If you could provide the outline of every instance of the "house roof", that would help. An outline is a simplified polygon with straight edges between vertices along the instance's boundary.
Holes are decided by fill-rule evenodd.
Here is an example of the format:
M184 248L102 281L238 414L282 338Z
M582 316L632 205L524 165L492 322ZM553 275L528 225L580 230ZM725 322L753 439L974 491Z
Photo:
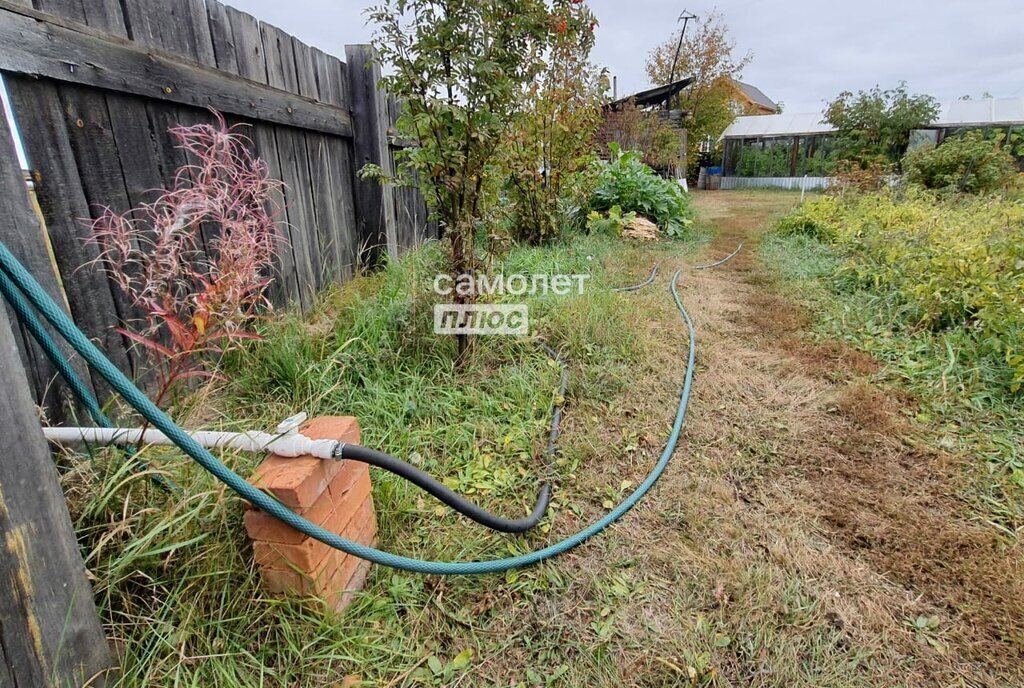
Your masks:
M764 94L761 90L754 86L732 78L733 83L744 95L750 102L763 107L777 111L779 110L778 105Z
M639 107L649 106L661 104L678 93L684 88L688 86L694 81L694 77L686 77L673 83L656 87L630 95L607 104L606 108L614 109L632 100Z

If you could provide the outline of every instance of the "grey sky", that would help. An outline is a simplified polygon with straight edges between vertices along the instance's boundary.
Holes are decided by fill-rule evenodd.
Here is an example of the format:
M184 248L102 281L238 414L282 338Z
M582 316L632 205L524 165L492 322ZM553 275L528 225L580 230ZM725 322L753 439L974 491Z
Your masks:
M649 48L668 37L682 8L702 16L717 5L731 29L739 52L752 51L755 57L742 76L774 99L783 101L788 112L821 111L823 101L846 89L857 90L879 84L885 88L904 78L914 92L928 92L944 102L968 94L977 97L986 91L996 96L1024 96L1024 3L1019 0L973 0L966 2L923 0L838 2L801 0L770 2L762 0L722 0L714 4L697 0L590 0L590 4L601 23L594 58L618 76L620 95L648 87L643 65ZM343 56L343 44L368 42L372 29L364 23L361 0L226 0L326 51Z

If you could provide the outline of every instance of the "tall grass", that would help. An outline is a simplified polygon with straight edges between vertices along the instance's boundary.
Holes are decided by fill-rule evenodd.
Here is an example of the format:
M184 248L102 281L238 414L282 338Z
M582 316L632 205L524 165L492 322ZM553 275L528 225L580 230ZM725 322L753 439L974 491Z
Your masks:
M624 267L631 250L610 239L580 237L547 249L514 249L493 268L508 273L584 273L593 275L583 294L527 296L535 338L483 337L477 342L464 366L455 367L455 341L432 334L432 278L444 262L440 245L429 245L371 274L324 294L311 316L287 313L261 324L261 338L232 353L222 363L227 382L205 389L176 411L194 427L263 428L301 409L313 415L341 414L359 417L364 443L410 460L489 509L513 517L527 512L540 480L552 478L560 485L551 513L539 531L520 537L493 534L458 518L404 482L375 471L373 478L381 547L408 555L440 559L493 558L539 546L579 525L566 506L571 499L591 499L575 492L573 475L584 457L593 458L595 442L586 436L562 440L577 447L564 453L549 476L541 456L561 369L538 348L538 338L562 351L571 368L567 410L611 403L627 381L630 369L644 356L645 340L637 336L630 301L605 287L631 280ZM437 580L374 568L367 591L338 619L309 601L272 598L262 593L241 523L240 500L175 450L150 448L141 457L185 487L184 496L163 493L118 452L98 451L88 457L68 456L62 462L64 483L103 618L120 651L122 668L116 685L273 686L338 686L345 675L358 674L368 682L402 675L424 685L435 684L459 669L451 660L464 648L448 645L476 623L465 609L487 597L525 596L511 606L526 604L533 590L571 584L556 568L545 567L499 576ZM258 456L222 454L224 461L245 476L255 467Z

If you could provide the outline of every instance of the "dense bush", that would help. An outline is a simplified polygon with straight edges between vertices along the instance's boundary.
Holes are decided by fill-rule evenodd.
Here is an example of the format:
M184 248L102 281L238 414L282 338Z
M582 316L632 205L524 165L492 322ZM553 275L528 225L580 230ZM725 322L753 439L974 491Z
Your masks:
M775 232L782 236L802 235L811 237L821 241L832 241L838 233L838 224L840 213L839 200L832 196L820 196L808 200L802 204L789 214L779 219L775 226Z
M869 90L856 93L845 91L828 103L824 113L824 120L836 128L835 136L841 158L855 162L864 169L880 163L898 166L908 147L911 132L924 127L935 119L939 111L939 104L933 97L922 94L911 94L905 82L901 82L896 88L883 90L877 86Z
M961 191L972 193L988 193L1004 189L1016 184L1018 175L1015 161L1012 155L1002 148L1002 137L986 140L981 131L972 131L959 138L949 139L934 149L919 149L908 154L903 162L909 180L930 189Z
M577 173L587 168L593 158L594 141L601 116L601 106L608 79L589 59L595 40L596 19L585 3L572 0L552 0L551 7L549 49L544 68L524 90L517 113L509 119L498 156L504 198L509 203L499 205L499 211L508 216L508 234L513 240L533 244L554 238L565 226L569 209L586 201L593 189L583 184L588 178Z
M902 303L897 310L905 326L937 330L957 329L972 337L982 354L1000 357L1009 369L1008 386L1016 392L1024 385L1024 202L960 196L946 200L924 191L912 191L903 199L885 192L844 200L829 197L810 200L776 225L779 234L805 234L833 242L846 260L837 277L846 287L870 289Z
M681 130L675 128L658 112L649 112L637 107L634 103L630 102L603 114L604 122L599 132L599 141L602 151L607 153L609 143L617 143L621 149L642 151L643 162L656 169L675 170L681 163L684 150Z
M595 210L588 213L586 226L589 234L620 236L636 217L636 212L630 212L623 214L621 207L616 205L611 207L605 215Z
M674 180L663 179L642 162L642 154L635 151L623 153L615 143L609 145L612 160L595 162L598 179L596 188L591 201L592 210L605 211L617 205L624 212L634 212L648 217L670 236L682 237L693 221L694 214L689 197Z

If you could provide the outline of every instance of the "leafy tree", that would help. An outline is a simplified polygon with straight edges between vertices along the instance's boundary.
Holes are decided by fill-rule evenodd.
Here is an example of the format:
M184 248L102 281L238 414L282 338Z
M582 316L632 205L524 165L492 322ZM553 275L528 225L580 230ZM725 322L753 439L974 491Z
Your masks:
M564 222L568 203L581 203L588 190L578 183L581 178L577 173L589 165L595 136L601 117L600 105L607 88L606 75L588 60L595 38L596 19L583 0L554 0L550 20L549 47L544 56L544 68L524 92L521 112L511 121L503 150L507 194L512 208L513 234L515 238L533 243L555 236Z
M856 162L865 168L874 163L886 163L898 167L907 150L911 131L924 127L938 116L939 106L936 100L928 95L910 93L905 82L901 82L895 89L882 90L878 85L868 91L851 92L846 90L828 104L824 112L824 121L836 127L841 158Z
M477 223L487 209L489 168L494 162L509 120L519 110L523 92L544 67L541 59L551 27L551 16L543 0L387 0L368 10L369 19L377 25L373 43L388 70L380 85L405 103L396 127L400 134L418 141L420 146L406 149L397 157L399 177L417 180L432 211L436 214L451 245L451 269L454 276L469 272L476 263L473 242ZM461 358L469 341L460 335L459 348ZM463 302L471 297L459 293L457 300Z
M733 87L730 80L738 77L753 58L751 51L738 58L735 54L736 48L722 14L715 10L691 23L682 43L674 73L676 80L685 76L693 76L695 81L678 96L674 105L690 114L687 124L688 135L688 159L692 167L697 165L700 142L709 136L715 141L734 119L732 105ZM678 30L664 42L649 52L646 65L647 74L653 84L661 85L669 83L679 38Z

